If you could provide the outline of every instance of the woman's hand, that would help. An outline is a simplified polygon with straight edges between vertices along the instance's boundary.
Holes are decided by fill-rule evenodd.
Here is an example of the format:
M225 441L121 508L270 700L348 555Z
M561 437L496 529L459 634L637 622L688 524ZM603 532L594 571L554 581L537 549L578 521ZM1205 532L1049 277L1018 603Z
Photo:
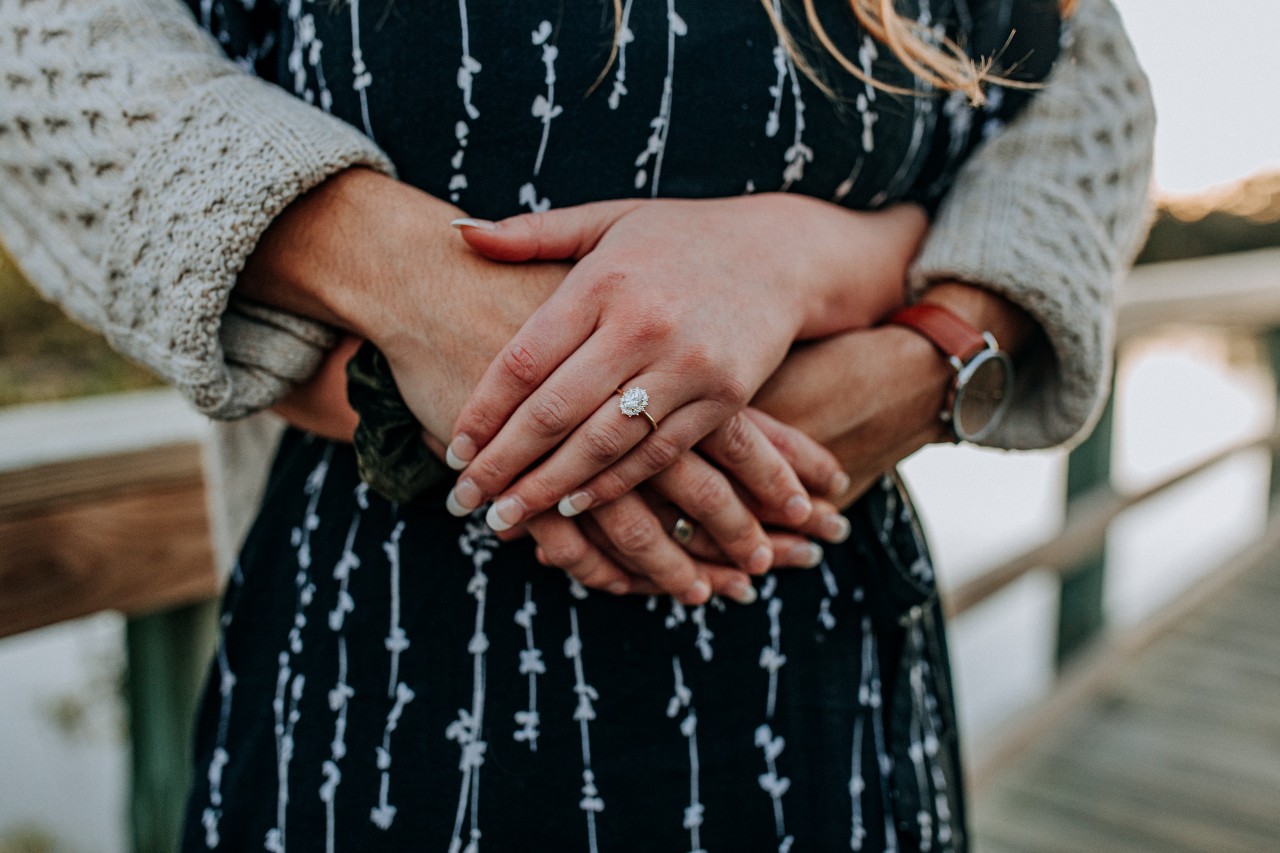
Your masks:
M466 242L488 257L509 261L574 257L578 262L556 293L535 313L492 364L456 422L448 461L466 469L453 494L453 510L465 513L498 495L488 521L502 530L558 503L569 513L611 501L654 474L727 421L779 365L793 341L874 322L899 302L905 268L923 231L924 217L916 208L864 215L812 199L775 194L704 201L625 201L594 204L463 227ZM641 417L626 418L618 411L615 389L634 386L647 389L657 430ZM767 497L784 505L798 493L774 493Z

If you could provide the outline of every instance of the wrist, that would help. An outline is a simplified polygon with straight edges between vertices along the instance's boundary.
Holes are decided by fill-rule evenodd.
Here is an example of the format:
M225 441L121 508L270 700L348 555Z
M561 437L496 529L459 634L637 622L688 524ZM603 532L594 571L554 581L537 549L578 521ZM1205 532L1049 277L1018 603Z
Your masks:
M802 200L822 213L809 219L808 233L813 239L802 254L806 261L800 271L808 295L801 337L813 338L876 325L904 302L907 270L927 230L928 222L923 209L915 205L903 204L872 212L854 211L835 204L814 199Z
M1038 331L1038 325L1025 311L1003 297L981 287L956 281L943 281L930 285L918 301L940 305L949 310L978 330L991 333L1005 352L1014 357L1027 348Z
M252 299L324 322L375 342L394 328L396 319L405 317L405 272L397 267L398 259L410 252L416 256L453 247L448 227L442 226L459 213L456 208L381 174L365 168L350 168L335 174L291 203L271 224L248 259L237 281L237 292ZM442 223L433 246L430 234L420 224L431 221Z

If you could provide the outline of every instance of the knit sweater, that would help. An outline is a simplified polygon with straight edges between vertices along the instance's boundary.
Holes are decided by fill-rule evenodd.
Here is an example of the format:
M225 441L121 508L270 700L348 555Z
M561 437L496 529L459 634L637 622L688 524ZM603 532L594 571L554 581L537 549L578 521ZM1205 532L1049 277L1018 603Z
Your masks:
M236 299L233 288L246 259L275 215L305 191L340 170L360 164L391 173L393 168L374 143L348 125L250 75L229 60L176 0L0 0L0 238L31 282L50 299L181 390L199 410L218 420L242 417L270 406L315 368L332 339L329 329L307 320ZM910 296L938 280L959 279L991 288L1026 309L1040 324L1050 345L1021 376L1013 411L989 441L996 446L1030 449L1065 442L1089 425L1106 397L1112 337L1111 294L1138 242L1150 173L1154 115L1148 87L1110 0L1082 0L1070 24L1071 41L1046 86L1022 114L964 165L909 276ZM261 488L264 465L243 463L269 454L274 430L260 422L220 432L211 480L220 487L213 520L223 550L238 540Z

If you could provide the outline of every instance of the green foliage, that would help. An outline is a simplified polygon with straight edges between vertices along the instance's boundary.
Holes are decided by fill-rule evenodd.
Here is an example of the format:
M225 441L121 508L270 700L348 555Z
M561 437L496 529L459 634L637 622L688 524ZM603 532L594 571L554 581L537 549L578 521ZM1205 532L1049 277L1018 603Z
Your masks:
M0 407L24 403L61 399L155 386L159 382L150 373L113 352L99 336L67 319L56 306L46 302L28 285L5 255L0 251Z

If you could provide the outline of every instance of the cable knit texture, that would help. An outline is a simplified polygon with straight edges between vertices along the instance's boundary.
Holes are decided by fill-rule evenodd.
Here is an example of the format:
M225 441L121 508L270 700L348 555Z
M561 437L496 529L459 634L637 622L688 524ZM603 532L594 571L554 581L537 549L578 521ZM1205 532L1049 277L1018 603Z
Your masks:
M229 295L245 260L270 222L289 202L336 171L356 164L392 171L387 159L372 143L349 126L248 75L228 59L182 6L168 0L0 0L0 162L5 186L0 192L0 233L19 266L41 292L83 322L103 332L116 349L146 365L184 392L200 410L216 418L236 417L269 406L314 369L332 338L324 327L256 305L227 313Z
M1115 286L1131 264L1146 226L1155 116L1149 88L1114 7L1106 0L1083 0L1071 22L1067 49L1044 88L1019 117L971 158L944 202L909 279L909 298L914 299L934 281L957 280L980 284L1018 304L1040 323L1049 343L1048 351L1034 352L1021 364L1013 409L986 443L1005 448L1036 448L1060 444L1085 435L1101 411L1108 392L1114 336L1112 301Z

